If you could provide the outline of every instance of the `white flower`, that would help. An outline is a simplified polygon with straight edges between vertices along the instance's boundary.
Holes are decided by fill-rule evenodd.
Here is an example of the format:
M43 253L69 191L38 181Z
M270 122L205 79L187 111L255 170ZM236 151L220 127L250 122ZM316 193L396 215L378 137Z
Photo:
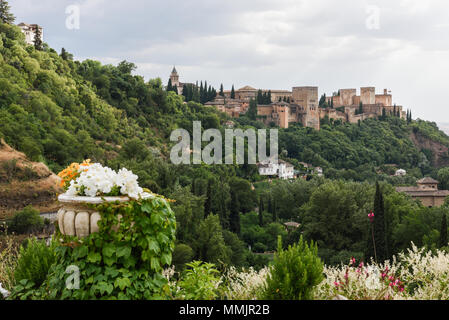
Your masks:
M0 294L5 298L7 298L10 294L7 290L3 288L1 282L0 284Z
M132 171L130 171L125 168L121 169L120 169L116 176L115 184L120 187L120 192L124 195L128 195L129 197L137 199L143 192L143 188L139 187L137 179L138 179L137 175L133 174Z
M89 166L81 168L79 177L75 180L72 180L66 194L73 196L79 195L81 191L84 191L85 195L91 197L110 193L115 186L120 187L120 193L136 199L140 197L144 190L138 185L138 177L130 171L124 168L117 173L110 168L101 166L101 164L95 163Z

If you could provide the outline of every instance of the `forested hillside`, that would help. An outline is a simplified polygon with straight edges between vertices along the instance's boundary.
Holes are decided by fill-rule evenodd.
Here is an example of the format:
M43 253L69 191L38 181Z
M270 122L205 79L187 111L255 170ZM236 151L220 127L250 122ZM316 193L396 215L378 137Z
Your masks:
M166 91L160 79L146 81L135 73L136 65L125 61L116 66L102 64L93 60L76 61L65 51L59 54L47 46L40 50L25 44L21 30L14 26L0 23L0 136L12 147L26 154L30 160L42 162L56 173L69 164L89 158L115 169L126 167L138 175L140 185L175 200L172 206L177 218L177 243L173 262L181 267L187 262L196 259L227 265L262 267L271 255L262 253L276 250L276 237L281 236L286 244L297 242L301 233L309 240L318 240L320 254L327 263L337 263L350 257L367 258L372 254L369 248L369 225L365 215L372 209L375 191L374 182L380 179L386 196L386 214L390 216L389 243L390 253L407 248L412 240L421 245L435 246L439 236L439 210L422 207L405 196L395 192L392 185L411 184L424 175L438 176L439 168L449 164L449 138L432 123L421 121L407 122L398 118L370 119L358 124L323 123L320 132L294 124L288 129L280 129L280 154L300 170L299 161L323 167L326 178L314 178L309 181L298 180L294 182L276 181L272 183L262 182L255 165L210 165L175 166L168 161L170 132L178 127L192 131L192 121L200 120L204 129L215 128L223 129L228 117L214 109L194 102L184 103L182 96ZM241 128L266 127L244 116L234 122ZM395 167L406 169L409 176L399 178L391 177ZM283 223L294 220L302 225L295 231L287 230Z

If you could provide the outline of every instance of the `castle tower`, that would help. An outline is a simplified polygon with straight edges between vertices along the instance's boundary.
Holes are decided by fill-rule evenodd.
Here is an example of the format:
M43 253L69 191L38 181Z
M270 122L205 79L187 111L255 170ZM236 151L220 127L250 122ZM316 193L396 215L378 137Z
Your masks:
M362 87L361 90L360 103L361 101L363 105L371 105L376 103L375 87Z
M352 106L354 103L354 98L356 95L357 94L356 89L340 89L340 93L341 105L344 106Z
M292 92L293 103L299 105L304 112L302 117L302 121L303 126L315 128L316 130L320 130L320 120L318 104L319 103L318 96L318 87L305 86L307 87L293 87Z

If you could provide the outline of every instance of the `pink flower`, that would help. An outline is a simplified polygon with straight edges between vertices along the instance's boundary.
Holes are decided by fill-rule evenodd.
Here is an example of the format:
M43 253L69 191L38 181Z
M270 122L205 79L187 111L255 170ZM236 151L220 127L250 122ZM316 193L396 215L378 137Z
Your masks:
M371 211L368 215L369 218L371 223L373 223L374 219L374 213Z
M350 265L356 264L356 260L353 256L351 259Z
M338 287L341 285L337 282L334 282L334 284L338 290Z

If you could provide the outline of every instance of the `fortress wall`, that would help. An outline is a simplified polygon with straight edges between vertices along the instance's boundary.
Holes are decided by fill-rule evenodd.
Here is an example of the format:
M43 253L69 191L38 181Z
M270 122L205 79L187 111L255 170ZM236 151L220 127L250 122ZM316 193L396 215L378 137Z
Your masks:
M392 95L386 94L387 95L383 94L385 95L376 95L375 98L375 103L377 104L381 104L385 106L391 106L393 105L392 100Z

